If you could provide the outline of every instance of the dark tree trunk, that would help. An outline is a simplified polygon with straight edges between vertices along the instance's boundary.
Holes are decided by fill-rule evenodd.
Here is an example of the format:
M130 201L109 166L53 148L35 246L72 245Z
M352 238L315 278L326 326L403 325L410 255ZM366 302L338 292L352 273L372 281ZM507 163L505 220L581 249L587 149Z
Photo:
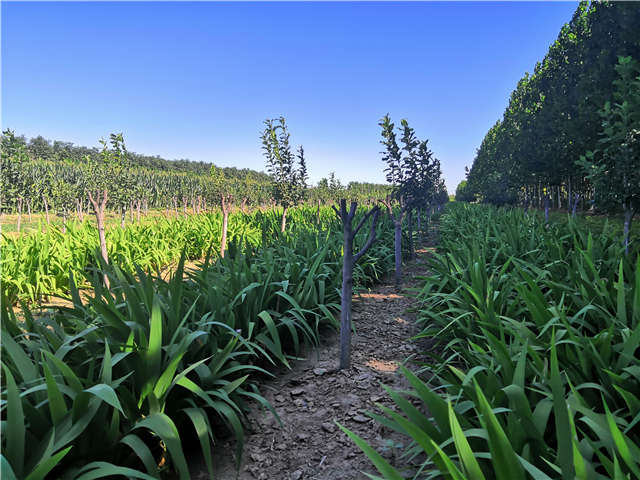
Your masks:
M574 197L571 207L571 216L574 217L576 216L576 212L578 204L580 200L580 195L576 193L575 192Z
M415 257L415 251L413 235L413 209L409 209L408 214L408 223L409 245L409 257L412 261Z
M549 196L547 193L544 198L544 208L545 222L548 223L549 221Z
M395 284L398 289L401 285L402 277L402 223L404 215L406 211L404 206L401 205L400 211L397 216L394 214L391 201L388 199L383 202L387 209L390 217L394 225L394 245L395 267Z
M340 210L333 208L343 225L344 254L343 258L340 325L340 369L349 368L350 362L351 333L352 329L351 320L353 285L353 267L376 240L376 228L379 211L378 206L371 209L361 220L354 230L353 221L357 208L357 202L351 202L348 212L346 208L346 199L341 199L340 204ZM371 215L373 215L370 233L365 244L357 254L353 254L353 242L357 234Z

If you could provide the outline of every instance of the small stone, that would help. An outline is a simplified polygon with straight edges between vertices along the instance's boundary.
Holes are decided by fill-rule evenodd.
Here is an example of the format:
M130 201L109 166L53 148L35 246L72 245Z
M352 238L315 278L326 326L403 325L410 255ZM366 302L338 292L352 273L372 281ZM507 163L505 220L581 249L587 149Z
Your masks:
M359 415L355 415L352 419L356 422L361 423L365 423L369 421L369 418L358 414Z
M297 396L302 395L305 391L305 390L301 388L297 388L290 391L290 393L291 396Z
M291 480L299 480L301 479L303 475L303 471L301 470L296 470L290 475Z
M309 437L309 435L304 433L299 433L296 438L301 441L306 441Z
M262 462L265 460L265 456L257 453L252 453L250 456L253 461L256 462Z
M325 422L321 424L322 429L327 432L329 433L333 433L335 430L335 426L333 423Z
M315 368L313 371L313 372L316 376L320 376L324 375L327 371L326 369L322 368Z
M285 401L285 398L281 395L276 395L274 398L275 401L279 403L281 403Z
M378 402L384 398L384 397L377 395L373 395L375 396L371 396L370 399L373 402Z

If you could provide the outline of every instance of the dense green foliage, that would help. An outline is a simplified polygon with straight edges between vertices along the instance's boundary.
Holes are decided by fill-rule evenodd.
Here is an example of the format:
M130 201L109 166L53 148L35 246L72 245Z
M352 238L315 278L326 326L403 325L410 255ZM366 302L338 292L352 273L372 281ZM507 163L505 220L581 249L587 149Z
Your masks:
M81 219L92 210L86 192L98 189L108 180L109 200L106 208L111 211L145 213L150 209L162 209L174 215L207 211L219 206L221 190L217 176L224 177L224 193L231 196L237 206L250 207L271 205L277 197L273 178L266 173L230 167L219 168L210 163L165 160L158 157L148 157L124 150L125 156L120 169L107 168L103 157L110 151L106 143L101 150L73 146L56 140L52 144L40 137L28 141L9 130L4 130L0 144L1 163L0 174L0 213L18 213L50 211L64 220L73 216ZM343 196L364 203L385 197L388 192L387 186L353 181L345 187L333 176L322 180L317 187L296 189L298 199L306 198L324 204L334 203ZM120 144L124 149L124 141L120 135ZM220 175L212 176L211 171L217 171Z
M566 206L579 194L582 200L593 200L593 184L577 163L581 155L600 149L600 134L603 126L600 114L608 101L613 105L631 99L635 74L620 76L616 69L620 57L630 57L640 62L640 9L635 2L583 2L578 7L571 21L564 26L542 62L536 65L532 74L526 74L519 82L511 96L503 117L487 133L478 151L468 177L468 190L482 200L499 205L518 202L542 206L546 198L557 207ZM638 128L637 112L635 126L628 123L622 137ZM640 170L640 158L636 155L633 160L636 170ZM625 98L616 97L616 90L627 92ZM617 84L622 80L627 84L626 90ZM618 191L623 187L619 184L613 187ZM597 206L608 207L608 203L601 203ZM632 60L620 60L633 65ZM595 201L601 200L596 191ZM636 81L635 99L638 94ZM620 143L620 135L614 140Z
M413 441L407 451L407 462L419 472L417 478L575 479L639 478L640 470L640 360L640 247L625 255L616 234L606 226L594 236L582 219L563 219L547 224L541 215L477 205L452 204L441 218L441 246L429 262L432 273L419 293L421 321L425 327L421 337L434 338L433 361L424 367L431 375L427 384L408 371L404 371L413 388L408 398L399 392L390 392L398 408L394 411L383 407L386 416L375 416L382 424L406 435ZM387 478L404 478L371 450L367 452Z
M185 453L187 447L201 449L211 474L211 448L215 439L229 431L238 439L238 458L242 447L245 416L250 400L271 408L254 387L255 375L269 375L265 368L279 364L287 365L303 343L316 343L320 324L334 325L339 298L342 228L330 209L323 209L320 226L313 209L291 211L292 222L286 234L279 234L279 218L275 212L257 215L251 221L259 223L258 238L233 241L224 259L208 258L196 268L184 270L184 255L170 279L111 263L98 265L109 277L110 290L105 290L99 274L88 278L92 296L85 298L71 281L72 306L39 312L36 318L27 308L17 317L4 301L2 320L2 365L4 382L2 390L2 479L76 478L87 479L115 475L136 478L158 478L169 470L182 479L190 478ZM357 286L368 285L392 266L392 230L389 222L382 222L379 241L364 256L354 272ZM182 239L186 249L201 248L197 240ZM355 239L359 247L365 240L366 232ZM210 217L202 217L201 222L213 222Z

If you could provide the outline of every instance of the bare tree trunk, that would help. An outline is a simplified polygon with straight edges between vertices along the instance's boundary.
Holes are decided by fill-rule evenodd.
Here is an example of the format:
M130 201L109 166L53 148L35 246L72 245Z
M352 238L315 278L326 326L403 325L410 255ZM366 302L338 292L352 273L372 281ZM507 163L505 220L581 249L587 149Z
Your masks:
M177 198L175 197L172 198L175 214L175 218L177 219L178 217L178 213Z
M63 218L62 233L65 234L66 234L67 228L67 211L66 207L64 208L63 209Z
M350 362L352 304L353 284L353 267L376 240L376 228L379 211L377 206L370 210L361 220L355 229L353 229L353 221L357 207L357 202L351 202L349 212L346 208L346 199L341 199L340 204L340 210L332 207L343 224L344 252L343 258L341 304L340 331L340 369L349 368ZM356 235L371 215L373 215L371 229L367 241L360 251L354 255L353 250L353 242Z
M21 228L22 212L22 208L23 198L18 196L17 203L18 216L17 221L17 232L19 233Z
M98 231L101 254L102 258L107 265L109 262L106 242L105 229L105 210L108 198L107 190L106 189L102 191L101 195L94 199L91 192L88 192L89 201L90 201L93 207ZM110 284L107 274L103 272L103 278L106 288L109 288Z
M187 216L187 204L188 200L186 196L183 196L183 214L186 219Z
M403 205L397 217L394 214L390 198L382 202L387 208L390 217L394 225L394 246L395 268L395 284L397 288L400 288L402 279L402 252L401 248L402 236L402 223L405 210Z
M281 233L283 233L285 232L286 224L286 216L288 209L288 207L284 207L283 210L281 222Z
M576 193L574 195L575 198L574 198L571 210L571 213L572 217L575 217L578 204L580 200L580 195Z
M220 256L224 259L225 254L227 239L228 222L229 210L229 205L226 203L231 200L231 196L227 197L223 194L221 197L221 206L223 214L222 232L220 252Z
M141 219L141 207L142 201L139 199L138 198L136 207L137 209L137 222L140 223Z
M125 227L126 209L127 208L123 206L122 208L121 206L121 218L120 225L121 229L124 229Z
M413 235L413 209L409 209L408 214L408 222L409 244L409 258L414 260L415 254L414 242Z
M549 212L550 196L549 194L545 194L544 201L544 207L545 223L547 223L548 225L549 219Z
M47 225L48 227L50 224L49 209L48 202L45 196L43 194L43 201L45 208L46 219Z
M144 208L145 212L144 215L147 216L148 216L148 201L145 197L144 202Z

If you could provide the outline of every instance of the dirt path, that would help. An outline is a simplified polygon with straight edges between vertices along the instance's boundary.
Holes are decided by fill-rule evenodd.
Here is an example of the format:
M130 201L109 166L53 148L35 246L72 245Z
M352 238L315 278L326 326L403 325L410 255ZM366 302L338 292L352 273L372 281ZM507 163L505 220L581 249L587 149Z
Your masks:
M380 385L382 383L396 389L407 385L397 368L410 356L419 356L424 348L408 340L419 331L413 314L406 311L412 306L411 288L421 285L418 276L427 274L424 262L428 252L428 247L419 251L417 260L405 267L405 283L399 293L393 285L391 278L385 280L369 292L354 296L353 318L357 332L353 338L351 368L345 371L336 371L339 355L337 334L325 335L320 346L308 355L308 359L296 362L292 369L261 385L261 391L276 409L282 421L282 426L267 412L255 411L251 420L253 432L247 435L240 472L236 471L232 444L218 445L216 450L227 455L214 457L217 473L215 478L222 480L298 480L303 479L334 480L365 479L364 471L374 474L374 469L364 454L334 425L336 420L365 439L393 463L402 448L397 444L405 439L375 423L364 412L377 410L374 401L390 406L392 402ZM208 479L205 469L195 465L193 479Z

